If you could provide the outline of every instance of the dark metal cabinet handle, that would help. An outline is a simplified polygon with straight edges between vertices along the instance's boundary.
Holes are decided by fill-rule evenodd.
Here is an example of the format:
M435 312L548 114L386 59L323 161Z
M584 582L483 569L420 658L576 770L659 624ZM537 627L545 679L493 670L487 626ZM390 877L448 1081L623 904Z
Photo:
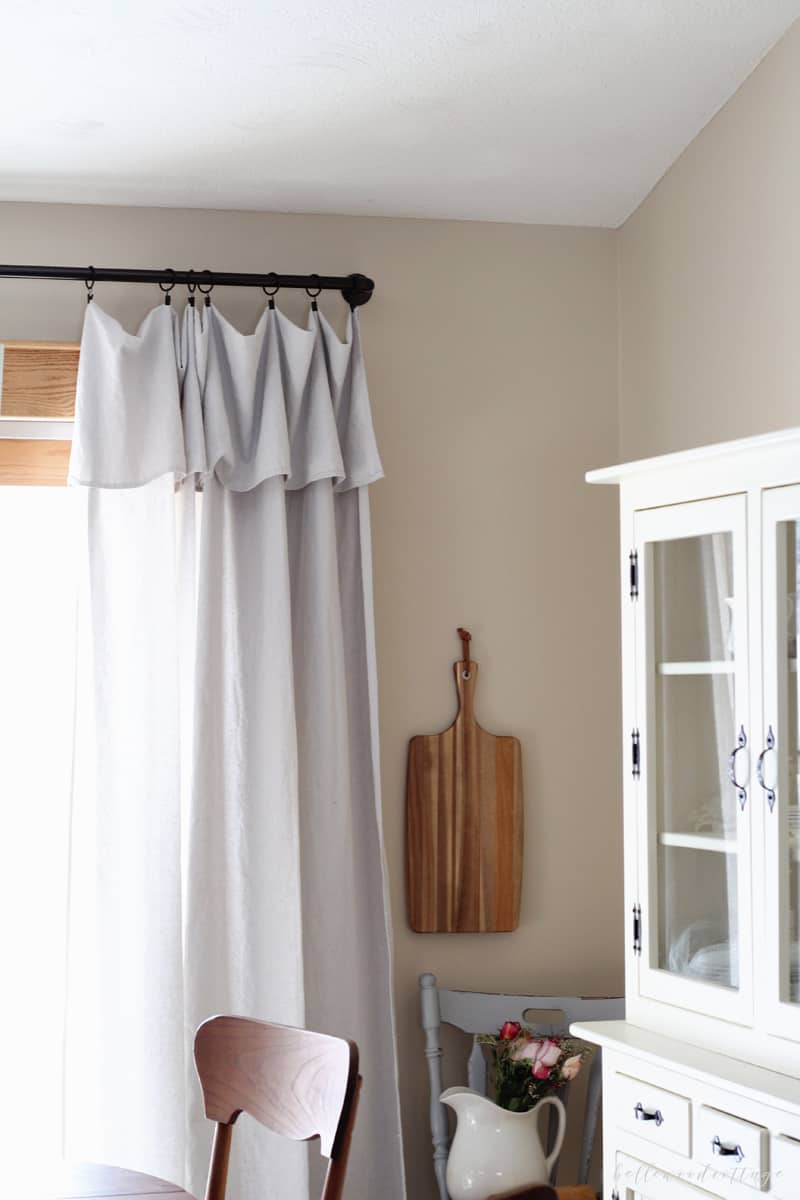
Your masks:
M765 793L770 812L774 810L776 795L775 790L766 785L764 777L764 761L766 754L775 749L775 738L771 725L768 730L765 747L760 754L757 761L756 771L758 782Z
M737 1161L741 1162L745 1156L739 1144L733 1146L724 1144L717 1134L712 1140L712 1150L715 1155L724 1156L735 1156Z
M664 1120L663 1116L659 1108L651 1112L645 1109L641 1102L635 1105L634 1109L635 1119L642 1121L654 1121L656 1125L660 1127Z
M747 798L746 788L736 780L736 755L747 746L747 739L743 725L742 725L737 739L737 744L730 754L728 760L728 779L734 786L742 811L744 810Z

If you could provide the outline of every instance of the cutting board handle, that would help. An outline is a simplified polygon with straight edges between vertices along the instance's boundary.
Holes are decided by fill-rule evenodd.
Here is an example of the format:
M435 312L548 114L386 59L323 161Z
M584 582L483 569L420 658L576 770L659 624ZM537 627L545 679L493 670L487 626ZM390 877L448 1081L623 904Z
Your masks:
M459 626L457 633L462 642L462 646L463 660L465 664L465 669L469 672L470 662L470 643L472 636L468 631Z
M454 671L459 704L459 709L455 722L458 726L466 721L475 722L475 693L478 671L478 665L473 659L468 664L463 661L454 663ZM468 665L469 670L465 670Z
M478 664L470 659L470 643L472 635L466 630L459 627L457 632L462 641L463 649L463 659L454 664L454 669L459 705L459 711L456 718L456 724L465 720L474 721L474 700L478 669Z

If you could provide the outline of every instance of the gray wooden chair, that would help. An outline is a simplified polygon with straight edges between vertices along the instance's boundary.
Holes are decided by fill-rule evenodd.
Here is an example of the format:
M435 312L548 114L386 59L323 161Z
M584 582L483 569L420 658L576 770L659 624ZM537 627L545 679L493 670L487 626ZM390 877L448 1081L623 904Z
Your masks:
M440 989L435 975L427 973L420 976L421 1011L430 1086L430 1116L433 1147L433 1164L441 1200L449 1200L445 1178L450 1139L447 1111L438 1099L443 1089L442 1066L441 1024L448 1024L472 1036L473 1040L467 1063L467 1084L486 1095L487 1065L483 1050L477 1040L477 1034L496 1031L507 1020L517 1020L544 1035L566 1034L572 1022L624 1019L624 997L556 997L491 994ZM559 1092L568 1112L568 1136L560 1160L566 1160L571 1129L573 1143L577 1143L577 1180L573 1169L568 1183L587 1183L599 1121L601 1094L601 1072L599 1052L592 1046L593 1056L576 1081Z

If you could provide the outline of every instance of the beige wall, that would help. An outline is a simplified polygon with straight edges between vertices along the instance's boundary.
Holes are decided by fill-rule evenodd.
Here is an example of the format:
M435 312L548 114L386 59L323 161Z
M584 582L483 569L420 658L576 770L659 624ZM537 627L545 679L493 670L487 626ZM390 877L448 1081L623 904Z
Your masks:
M489 990L612 992L622 986L621 839L618 779L616 496L583 486L583 471L617 458L615 235L610 232L464 223L48 206L0 205L0 261L153 265L336 272L360 269L377 278L377 294L362 316L377 432L388 478L373 488L376 610L380 678L385 828L395 924L396 989L410 1197L432 1196L425 1071L417 1018L417 974L433 969L447 985ZM527 835L522 921L515 935L421 936L407 930L404 911L403 842L405 752L409 735L446 726L454 712L451 663L459 655L455 627L470 627L481 672L479 711L485 726L523 739ZM78 338L84 304L82 284L0 281L0 338ZM154 288L105 285L97 288L98 301L132 324L158 299ZM232 319L247 325L263 301L258 294L230 290L217 300ZM297 296L281 302L297 318L304 304Z
M622 458L638 457L800 424L800 22L791 30L686 151L620 232L620 415Z

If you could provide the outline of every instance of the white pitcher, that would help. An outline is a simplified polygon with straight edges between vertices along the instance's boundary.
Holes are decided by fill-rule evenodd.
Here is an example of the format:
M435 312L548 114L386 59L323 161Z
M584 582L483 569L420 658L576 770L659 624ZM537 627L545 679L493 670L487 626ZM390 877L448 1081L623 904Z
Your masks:
M485 1200L494 1194L533 1184L548 1183L552 1167L561 1149L565 1133L566 1111L560 1099L552 1095L545 1097L530 1110L522 1113L505 1110L474 1090L466 1087L452 1087L441 1093L440 1100L456 1112L457 1124L447 1163L446 1184L452 1200ZM545 1157L538 1131L538 1114L549 1103L559 1112L559 1127L552 1152Z

